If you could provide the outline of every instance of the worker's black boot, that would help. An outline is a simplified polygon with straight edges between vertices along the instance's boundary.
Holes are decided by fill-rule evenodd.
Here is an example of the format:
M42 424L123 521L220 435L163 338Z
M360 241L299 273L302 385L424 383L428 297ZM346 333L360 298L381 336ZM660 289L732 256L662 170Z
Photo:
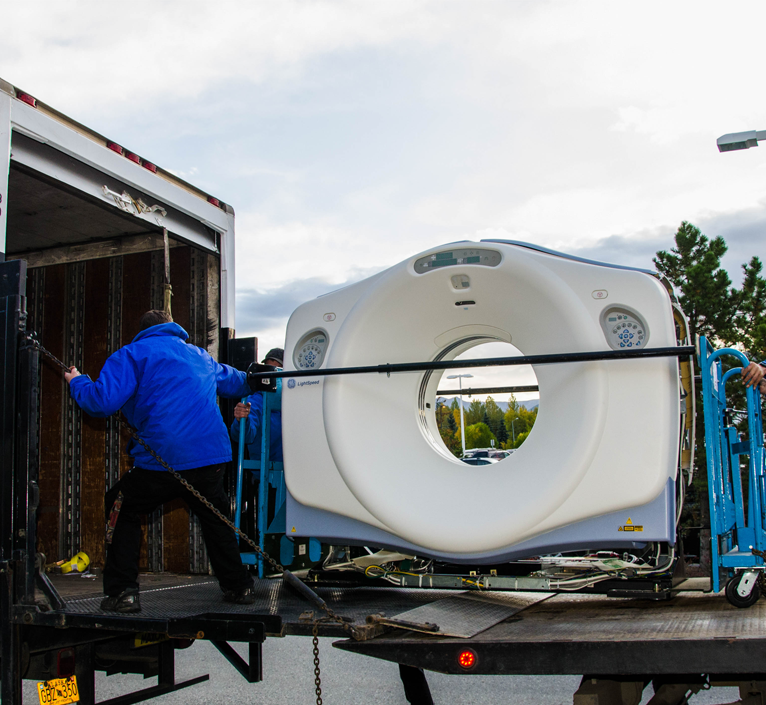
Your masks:
M224 591L223 599L227 602L237 604L245 605L254 604L256 597L254 586L252 584L239 589Z
M118 595L105 597L100 604L100 608L105 611L110 611L122 613L134 613L142 611L141 610L138 588L127 588Z

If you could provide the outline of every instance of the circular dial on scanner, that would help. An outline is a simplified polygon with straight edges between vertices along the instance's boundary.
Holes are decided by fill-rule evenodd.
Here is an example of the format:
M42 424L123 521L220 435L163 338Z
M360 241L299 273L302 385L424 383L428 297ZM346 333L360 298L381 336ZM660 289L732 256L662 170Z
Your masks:
M320 368L327 350L328 336L323 330L314 330L304 336L294 350L293 359L296 368L304 370Z

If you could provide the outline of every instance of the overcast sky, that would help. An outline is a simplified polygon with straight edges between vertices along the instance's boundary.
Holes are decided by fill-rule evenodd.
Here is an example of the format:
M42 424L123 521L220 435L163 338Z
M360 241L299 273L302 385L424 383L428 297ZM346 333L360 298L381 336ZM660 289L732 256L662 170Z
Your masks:
M119 3L29 0L3 5L0 77L233 205L237 215L237 333L259 336L261 352L283 343L287 316L301 302L385 268L425 249L460 239L510 237L611 262L649 267L655 250L670 248L680 221L690 220L711 237L723 234L731 249L725 263L738 284L740 265L754 254L765 257L766 149L719 154L714 140L726 132L766 128L766 61L761 2L562 2L367 0L326 2L193 0Z

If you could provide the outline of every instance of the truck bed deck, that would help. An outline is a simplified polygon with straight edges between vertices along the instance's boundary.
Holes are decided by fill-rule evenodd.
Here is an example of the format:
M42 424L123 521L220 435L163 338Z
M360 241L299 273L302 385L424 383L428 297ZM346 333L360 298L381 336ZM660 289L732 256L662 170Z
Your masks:
M469 639L446 638L398 630L363 642L345 640L334 645L348 651L445 673L467 673L458 663L458 655L468 649L474 652L477 661L469 672L479 674L592 674L625 676L651 674L756 674L766 672L766 601L762 600L747 610L732 607L722 594L705 594L698 592L680 592L673 599L661 602L590 595L557 594L536 601L506 620Z
M35 623L49 626L115 629L121 631L163 631L164 624L201 624L214 616L220 618L230 615L236 620L263 621L267 636L311 635L314 620L300 616L313 610L320 620L323 615L279 579L255 580L256 602L251 605L236 605L224 602L216 578L211 577L165 574L141 574L140 581L142 611L137 614L117 614L103 611L98 607L103 597L100 578L90 579L80 576L51 576L51 581L67 604L61 609L37 613ZM454 595L456 591L371 587L339 588L315 588L317 592L336 613L358 625L364 624L367 615L377 613L393 615ZM337 623L320 621L319 630L321 636L345 636L346 632Z
M505 599L516 605L511 616L470 638L451 638L394 628L364 641L353 641L338 623L319 622L319 635L344 638L334 645L347 651L445 673L465 673L456 657L469 648L476 654L476 663L470 672L478 674L620 674L749 674L766 672L766 599L747 609L736 609L722 595L700 592L709 583L706 579L687 580L673 599L662 601L607 597L600 595L533 593L504 593ZM202 638L246 640L235 628L261 621L268 636L311 635L313 620L305 615L315 608L277 579L256 580L256 603L245 606L224 603L216 580L211 576L141 575L141 614L117 615L100 610L101 581L60 575L52 580L67 604L61 609L38 614L35 620L40 625L125 631L164 631L183 635L185 627L207 632ZM441 600L453 620L455 590L371 587L316 588L317 592L338 614L361 626L370 613L394 617L417 607L433 606L437 624ZM228 631L215 633L221 623L229 623Z

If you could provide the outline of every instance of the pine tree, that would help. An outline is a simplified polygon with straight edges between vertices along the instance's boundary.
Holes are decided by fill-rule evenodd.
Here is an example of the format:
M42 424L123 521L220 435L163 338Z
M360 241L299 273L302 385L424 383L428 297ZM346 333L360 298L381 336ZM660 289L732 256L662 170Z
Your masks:
M676 246L669 251L659 251L653 261L658 271L667 277L679 292L679 303L690 322L690 340L695 341L697 335L714 336L726 345L733 343L736 336L733 323L737 302L728 273L721 267L721 259L728 249L724 239L719 236L710 241L696 226L684 221L678 229L675 238Z
M754 256L749 263L742 266L744 274L742 288L737 294L737 313L734 320L734 324L738 342L742 347L745 353L750 359L760 361L766 357L766 279L762 276L763 266L759 258Z

